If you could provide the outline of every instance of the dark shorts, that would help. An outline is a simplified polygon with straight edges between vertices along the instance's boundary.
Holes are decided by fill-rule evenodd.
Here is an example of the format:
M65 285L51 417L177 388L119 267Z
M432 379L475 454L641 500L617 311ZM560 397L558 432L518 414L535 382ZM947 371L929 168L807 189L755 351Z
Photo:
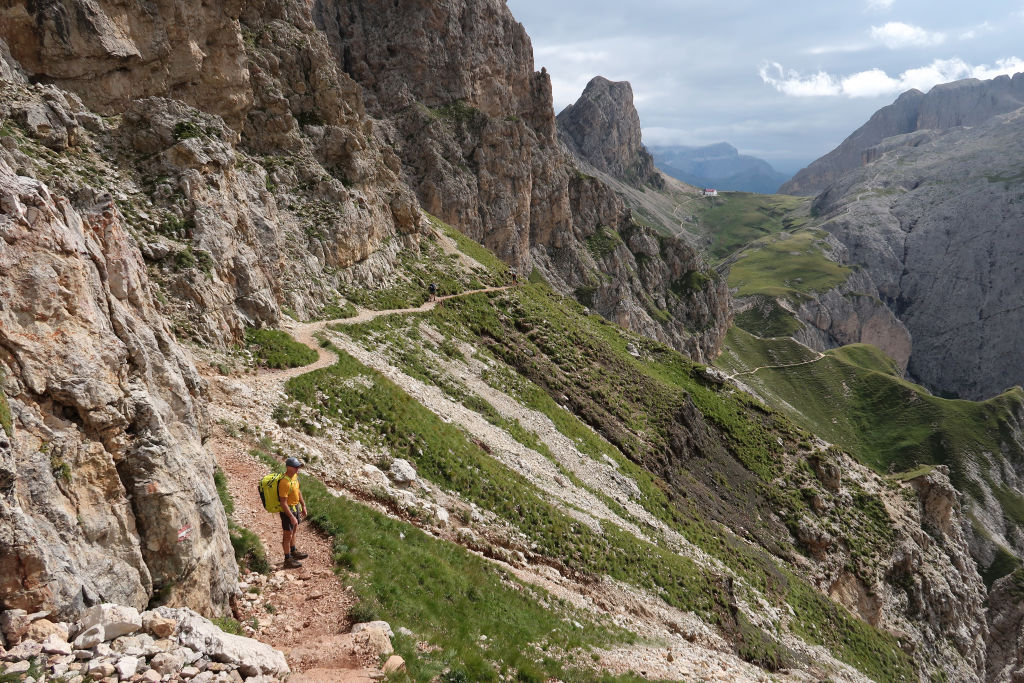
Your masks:
M288 513L282 510L279 514L281 521L283 531L292 531L297 528L297 524L293 523L292 522L288 515Z

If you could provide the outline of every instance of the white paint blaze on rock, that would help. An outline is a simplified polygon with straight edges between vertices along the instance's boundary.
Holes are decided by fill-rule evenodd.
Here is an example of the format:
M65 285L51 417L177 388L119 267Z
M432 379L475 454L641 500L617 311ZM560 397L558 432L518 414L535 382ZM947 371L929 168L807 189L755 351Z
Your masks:
M162 607L157 610L161 616L176 619L178 623L178 639L180 644L203 654L218 662L236 665L243 676L248 677L263 674L277 676L283 676L291 672L282 653L265 644L248 638L225 633L209 621L192 611L184 608L176 609Z
M103 629L103 640L111 640L115 638L133 633L143 627L140 613L135 608L111 603L104 603L90 608L85 613L80 622L81 628L86 629L99 624Z
M411 463L404 459L398 458L393 461L389 470L391 477L396 483L401 485L406 484L410 484L417 480L417 473Z

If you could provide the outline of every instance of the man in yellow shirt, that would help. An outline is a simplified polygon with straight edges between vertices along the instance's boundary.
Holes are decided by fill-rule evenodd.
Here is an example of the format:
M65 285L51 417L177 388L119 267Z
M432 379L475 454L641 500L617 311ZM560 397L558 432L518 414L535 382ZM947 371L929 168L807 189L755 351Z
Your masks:
M308 514L305 502L301 492L298 477L298 470L304 466L299 459L291 457L286 460L286 472L280 481L278 494L283 506L280 515L282 526L282 545L285 557L283 567L288 568L297 568L302 566L300 561L309 555L296 549L295 540L301 511L301 518L305 518Z

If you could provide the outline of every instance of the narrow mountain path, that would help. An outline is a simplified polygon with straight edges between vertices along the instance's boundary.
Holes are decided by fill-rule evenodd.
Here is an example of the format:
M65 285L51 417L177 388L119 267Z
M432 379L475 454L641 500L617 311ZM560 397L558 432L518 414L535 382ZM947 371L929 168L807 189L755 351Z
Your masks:
M818 354L815 358L795 363L775 365L771 365L759 366L751 370L746 371L733 374L727 374L727 378L734 379L743 376L753 374L764 369L781 369L805 365L817 362L826 356L825 354L820 352L814 351Z
M317 351L318 358L313 364L285 370L265 369L231 378L232 389L226 389L222 378L211 368L207 377L211 387L211 411L217 419L206 445L226 479L235 507L231 519L260 538L271 564L271 573L265 577L253 577L236 606L235 615L248 634L284 652L293 671L289 683L365 683L383 678L376 654L359 645L350 633L349 609L358 601L352 591L333 572L332 540L305 522L299 526L297 547L308 554L301 569L283 571L279 515L266 513L257 494L256 483L272 469L249 452L253 445L250 435L238 433L232 422L242 414L248 418L241 423L259 434L274 407L284 395L284 386L288 379L326 367L337 361L336 353L320 346L315 336L329 325L363 323L383 315L423 313L434 309L439 303L452 298L511 289L512 285L484 288L436 298L418 307L383 310L360 310L355 317L282 325L298 341Z

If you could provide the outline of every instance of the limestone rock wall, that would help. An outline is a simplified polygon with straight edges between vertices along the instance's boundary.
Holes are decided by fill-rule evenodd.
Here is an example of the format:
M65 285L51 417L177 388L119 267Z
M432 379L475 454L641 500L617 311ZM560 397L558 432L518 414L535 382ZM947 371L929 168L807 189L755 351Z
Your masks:
M403 173L423 207L496 251L500 257L526 272L535 267L558 289L567 294L594 288L604 291L593 300L593 310L705 359L716 355L728 324L728 291L714 279L702 280L699 294L663 301L683 262L704 273L708 271L685 244L640 252L648 262L641 269L626 251L611 259L594 255L586 240L606 228L620 234L628 225L621 200L606 184L587 180L558 141L548 73L534 72L530 40L503 3L496 0L454 0L442 3L388 4L318 0L313 8L317 24L326 34L337 61L364 89L368 112L383 119L384 138L402 160ZM622 171L636 174L634 183L661 180L639 142L639 125L628 84L610 84L616 99L603 125L622 131L621 145L635 156ZM662 252L671 253L674 264L661 264ZM590 134L596 146L604 128ZM693 311L688 308L688 298L697 302Z
M815 200L814 210L827 219L823 226L847 247L849 262L863 265L876 284L878 296L898 316L914 338L908 366L909 373L930 388L972 399L986 399L1024 380L1016 337L1024 316L1018 302L1022 294L1017 270L1024 255L1017 230L1023 220L1019 160L1022 153L1024 110L996 117L979 126L950 131L920 144L914 135L891 139L872 165L845 175Z
M236 574L223 511L213 485L213 462L200 445L205 416L199 397L203 388L199 376L156 311L143 262L114 207L104 203L83 214L38 180L15 174L16 159L6 149L0 153L0 267L5 289L0 309L0 375L13 418L11 432L0 438L0 598L6 608L48 609L69 620L83 607L107 600L143 608L154 591L207 613L221 613L235 588Z

